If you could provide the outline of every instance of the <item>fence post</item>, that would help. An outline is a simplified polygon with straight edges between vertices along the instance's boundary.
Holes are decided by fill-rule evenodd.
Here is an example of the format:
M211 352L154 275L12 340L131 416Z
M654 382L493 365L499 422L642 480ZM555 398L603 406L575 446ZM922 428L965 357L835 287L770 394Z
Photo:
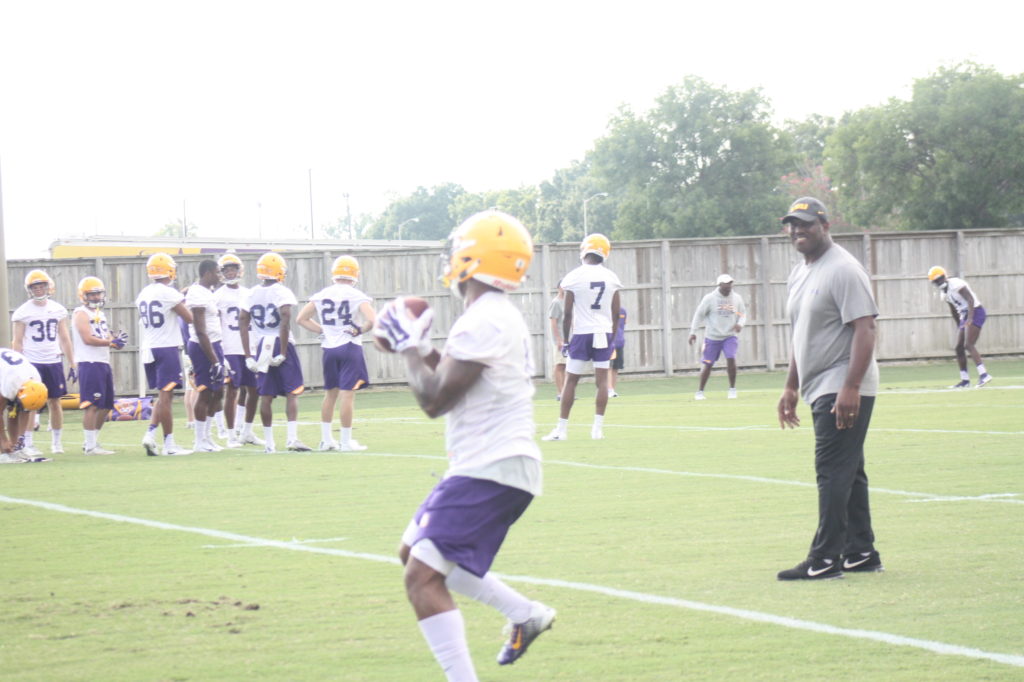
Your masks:
M957 230L955 234L955 245L956 267L957 277L966 277L967 275L966 271L965 254L964 234L963 230Z
M661 269L662 309L661 313L662 321L662 336L663 362L665 375L669 377L673 376L672 329L671 281L671 253L669 240L661 240Z
M553 346L553 339L551 333L551 326L547 316L547 297L551 295L552 281L550 270L550 250L548 244L542 244L541 249L541 278L542 294L540 298L541 314L543 333L543 357L544 377L548 380L553 380L553 362L551 350Z
M775 368L773 353L773 344L772 340L774 332L773 306L770 273L770 259L769 239L763 235L760 239L760 265L761 273L762 303L760 313L762 320L762 347L765 359L766 369L772 372Z

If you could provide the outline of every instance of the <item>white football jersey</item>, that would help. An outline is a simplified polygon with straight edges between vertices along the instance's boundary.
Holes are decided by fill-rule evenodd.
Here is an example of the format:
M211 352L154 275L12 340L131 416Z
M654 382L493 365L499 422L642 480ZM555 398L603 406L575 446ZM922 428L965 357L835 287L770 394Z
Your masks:
M60 362L62 353L59 342L58 331L60 321L68 318L68 312L64 306L48 298L40 306L34 300L26 301L12 314L12 322L21 322L25 324L25 330L22 342L23 353L32 363L51 364Z
M959 278L947 278L948 287L944 296L945 300L954 306L960 316L963 317L968 312L968 304L966 298L963 297L960 292L965 289L970 293L974 301L974 306L979 308L982 304L978 297L964 280Z
M71 327L71 334L76 362L103 362L109 364L110 356L110 345L100 346L88 345L83 342L74 324L74 317L81 311L89 320L91 335L97 338L109 338L110 334L105 315L102 310L92 310L80 305L72 312Z
M349 322L359 325L361 316L356 316L361 303L373 301L370 297L350 284L335 283L312 296L310 300L315 304L324 338L321 344L323 348L333 348L352 342L354 339L348 327Z
M22 385L29 380L42 381L39 373L26 356L11 349L0 349L0 394L9 401L14 401Z
M218 288L214 294L220 314L223 352L227 355L240 355L244 354L241 342L239 327L239 315L243 301L248 296L250 289L240 285L236 287L225 285Z
M191 310L195 308L203 308L207 335L211 343L221 341L222 335L219 310L214 292L196 282L189 287L185 299L186 307ZM194 325L190 324L188 328L189 340L198 343L198 339Z
M488 292L475 300L455 322L443 350L444 355L459 360L481 363L486 366L479 378L447 415L446 440L449 462L448 476L478 470L506 458L522 456L541 461L541 453L536 443L532 398L534 394L530 333L520 310L514 306L506 295L498 292Z
M572 334L601 333L612 333L614 328L611 316L611 305L614 293L623 288L617 275L602 264L588 264L584 263L567 274L561 281L562 289L573 292L574 302L572 313Z
M153 282L142 289L136 299L135 304L139 311L141 323L141 337L140 346L144 348L155 348L178 347L183 343L179 322L180 316L172 309L186 297L171 285Z
M297 306L297 300L292 291L278 281L269 286L260 286L252 287L241 308L249 312L251 319L251 330L258 338L279 336L282 319L280 313L280 308L285 305ZM255 344L251 351L255 352Z

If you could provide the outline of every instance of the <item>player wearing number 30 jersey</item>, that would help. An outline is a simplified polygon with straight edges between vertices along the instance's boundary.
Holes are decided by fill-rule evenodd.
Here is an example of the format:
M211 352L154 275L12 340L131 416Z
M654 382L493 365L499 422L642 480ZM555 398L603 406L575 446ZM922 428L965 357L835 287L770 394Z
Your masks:
M183 343L179 322L179 318L190 324L193 317L184 302L185 296L171 285L176 275L176 263L172 257L163 253L156 253L149 258L146 267L151 283L141 290L135 302L140 318L141 341L140 346L149 388L159 391L149 427L142 443L148 455L182 455L191 453L178 447L174 440L172 403L174 389L183 385L182 369L179 348ZM154 436L158 426L162 427L164 439L163 452L159 450Z
M611 342L614 330L613 320L618 321L620 307L619 292L622 286L618 276L603 264L610 254L611 242L602 234L590 234L580 244L581 265L568 273L559 284L565 291L563 326L563 338L570 340L562 350L568 358L566 370L567 376L560 403L560 417L556 428L542 440L551 441L567 440L568 421L575 397L575 387L588 362L593 363L597 388L595 414L591 435L593 439L603 439L603 420L608 398L608 377L613 347Z

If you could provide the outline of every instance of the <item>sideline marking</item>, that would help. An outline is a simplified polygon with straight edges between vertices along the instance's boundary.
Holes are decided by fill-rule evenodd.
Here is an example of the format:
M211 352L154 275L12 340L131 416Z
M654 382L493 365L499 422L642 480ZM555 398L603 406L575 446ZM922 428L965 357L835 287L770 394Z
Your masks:
M757 622L813 632L874 641L892 645L916 648L944 655L953 655L986 660L1018 667L1024 667L1024 656L994 652L952 644L903 636L879 631L845 628L767 613L626 590L586 583L495 573L498 577L513 582L549 586L599 594L616 598L717 614ZM260 538L219 530L179 525L103 512L79 509L49 502L14 498L0 495L0 502L27 505L49 510L159 529L192 533L254 545L366 560L397 565L401 564L397 558L367 553L311 546L300 542L286 542Z

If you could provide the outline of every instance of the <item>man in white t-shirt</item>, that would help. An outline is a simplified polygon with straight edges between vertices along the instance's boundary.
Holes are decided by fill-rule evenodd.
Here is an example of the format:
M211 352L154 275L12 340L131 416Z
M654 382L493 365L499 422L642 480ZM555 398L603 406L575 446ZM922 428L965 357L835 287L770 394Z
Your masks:
M194 320L188 327L187 353L192 364L198 396L194 407L195 417L195 452L216 452L224 449L214 442L210 434L211 419L220 409L222 402L225 370L223 350L221 344L221 326L219 310L213 291L220 279L216 261L208 259L199 263L199 280L188 287L185 303Z
M492 210L474 215L453 231L450 240L450 260L444 279L463 300L466 311L454 322L442 354L433 349L429 336L432 309L413 319L401 298L388 304L379 314L374 333L405 358L411 388L423 411L432 418L447 414L446 439L449 467L441 482L429 494L404 532L399 556L405 565L406 591L426 641L449 680L477 680L466 640L464 622L449 590L453 590L499 610L509 619L510 637L497 656L499 665L513 664L555 619L556 610L519 594L489 571L508 530L541 491L541 455L534 440L531 335L522 314L505 293L520 287L533 255L532 239L523 225L511 216Z
M48 393L38 371L25 355L10 349L0 348L0 463L18 463L50 461L40 454L30 454L24 451L14 452L15 446L29 422L28 418L20 418L41 408L47 401ZM13 406L16 415L11 419L8 413Z
M251 290L241 284L244 268L241 258L232 253L226 253L217 260L223 285L215 293L222 326L222 342L226 369L225 382L224 413L228 431L228 448L249 444L264 446L264 441L256 436L252 428L259 400L257 389L256 375L246 366L239 325L241 307Z
M621 283L617 275L604 265L610 253L611 243L604 235L594 233L584 238L580 246L581 265L568 273L559 284L565 291L563 326L563 338L569 340L563 347L563 353L568 357L565 385L561 393L560 417L554 430L541 440L558 441L567 440L568 421L574 403L576 386L588 363L593 363L596 387L595 413L591 433L593 439L603 439L603 421L609 394L609 373L614 347L612 341L615 329L613 322L619 320Z
M981 302L966 281L960 278L947 278L946 271L940 266L933 266L928 273L929 280L939 289L941 299L948 303L953 318L957 326L957 340L955 351L960 373L960 381L950 388L961 389L970 387L970 376L968 372L967 358L969 353L976 366L978 374L977 388L980 388L992 380L977 349L976 344L987 316L986 311Z
M333 284L316 293L300 311L297 320L299 325L321 336L324 388L325 393L321 409L321 441L318 449L322 451L361 451L368 448L352 438L352 427L355 391L370 384L360 336L373 327L375 316L370 297L356 287L360 272L358 261L352 256L343 255L334 260L332 267ZM336 442L331 433L334 407L339 398L340 439ZM315 312L320 322L312 319Z
M172 402L175 389L184 385L179 347L184 341L179 319L191 324L192 316L184 302L184 295L172 286L176 273L176 262L166 253L155 253L147 260L146 271L151 283L141 290L135 301L140 317L141 339L140 347L149 388L157 391L158 395L153 407L151 421L142 442L147 455L186 455L192 452L177 445L174 439ZM158 426L162 428L164 439L162 452L158 447L155 436Z
M271 453L276 451L272 428L272 404L275 397L282 394L286 399L287 438L286 445L288 451L307 452L312 450L298 439L298 396L305 390L301 365L295 347L290 341L290 323L297 300L293 292L283 284L287 271L285 259L277 253L269 252L262 255L257 263L257 275L262 285L253 288L243 303L239 321L240 333L247 367L257 373L257 387L260 397L260 415L264 430L265 452Z
M68 312L65 307L51 298L54 288L53 280L43 270L31 270L25 278L25 286L30 298L12 314L12 349L25 355L37 370L48 393L47 405L51 432L51 454L60 454L64 453L62 441L63 411L60 398L67 393L62 353L69 365L71 378L75 378L74 369L75 363L72 344L68 326ZM33 444L33 429L29 426L24 429L22 452L31 457L37 457L42 454ZM26 415L30 424L34 416Z

